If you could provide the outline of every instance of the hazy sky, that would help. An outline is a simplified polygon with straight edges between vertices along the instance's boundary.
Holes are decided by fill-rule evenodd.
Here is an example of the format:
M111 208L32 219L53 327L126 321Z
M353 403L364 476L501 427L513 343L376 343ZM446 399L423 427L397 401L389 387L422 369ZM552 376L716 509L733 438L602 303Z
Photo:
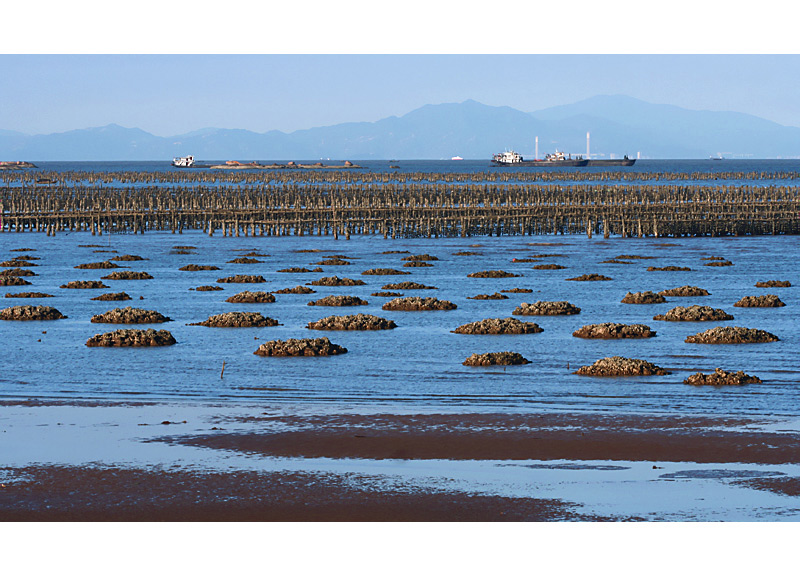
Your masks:
M528 112L601 94L624 94L655 103L668 103L692 109L727 110L749 113L787 125L800 126L800 55L785 55L297 55L0 55L1 129L41 134L115 123L128 127L137 127L160 136L174 135L207 127L240 128L262 132L273 129L288 131L349 121L372 121L392 115L402 115L422 105L473 99L489 105L506 105Z

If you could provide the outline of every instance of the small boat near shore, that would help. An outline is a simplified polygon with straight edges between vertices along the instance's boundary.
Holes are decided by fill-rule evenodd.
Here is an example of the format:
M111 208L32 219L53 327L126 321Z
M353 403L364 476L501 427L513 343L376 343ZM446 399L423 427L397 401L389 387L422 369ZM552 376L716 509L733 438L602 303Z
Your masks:
M544 159L525 160L522 155L512 150L508 150L501 153L495 154L492 159L492 164L496 166L511 167L580 167L589 165L589 160L584 159L580 156L573 157L557 150L551 154L546 154Z
M183 157L177 157L173 158L172 165L179 168L189 168L194 167L195 164L194 157L191 155Z

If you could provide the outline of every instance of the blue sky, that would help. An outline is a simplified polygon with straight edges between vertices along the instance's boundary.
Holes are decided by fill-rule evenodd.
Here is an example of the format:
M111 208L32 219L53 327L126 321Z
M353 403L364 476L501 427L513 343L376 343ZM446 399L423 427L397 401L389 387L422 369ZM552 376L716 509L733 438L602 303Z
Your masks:
M112 123L139 128L161 136L174 135L207 127L241 128L262 132L273 129L289 131L350 121L372 121L392 115L402 115L422 105L473 99L489 105L506 105L528 112L601 94L624 94L651 102L673 104L687 108L745 112L788 125L800 126L800 107L796 106L800 88L800 55L187 55L0 55L2 101L0 128L31 133L49 133Z
M738 111L800 127L800 55L780 54L797 50L794 18L775 18L779 1L761 0L758 10L684 0L671 0L669 11L657 4L625 5L583 0L555 3L507 0L498 11L482 0L405 0L402 5L364 0L304 0L303 4L239 0L228 8L210 0L193 0L192 4L139 0L135 9L101 0L74 0L68 4L47 0L34 8L19 2L4 7L4 29L0 39L0 128L37 134L115 123L165 136L211 127L290 131L350 121L371 121L408 112L422 105L473 99L489 105L506 105L528 112L601 94L618 94L695 109Z

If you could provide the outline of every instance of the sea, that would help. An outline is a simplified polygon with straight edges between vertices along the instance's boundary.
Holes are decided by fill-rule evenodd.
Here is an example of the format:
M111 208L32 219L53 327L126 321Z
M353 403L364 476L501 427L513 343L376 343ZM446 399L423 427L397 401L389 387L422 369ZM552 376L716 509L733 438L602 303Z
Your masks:
M35 299L0 297L2 308L25 304L54 306L68 318L43 322L0 321L0 398L234 402L274 404L299 408L310 405L365 411L566 412L657 413L794 417L800 415L800 267L797 236L708 238L609 238L569 235L393 239L357 235L348 240L328 236L226 237L185 230L182 235L150 231L142 235L112 233L94 237L89 233L0 233L0 257L3 262L23 253L39 257L29 286L5 287L1 294L31 291L50 293L55 297ZM727 160L640 160L634 167L584 168L586 172L614 171L641 174L645 183L676 182L669 174L704 174L696 183L795 186L800 160ZM85 342L94 335L125 326L91 323L91 316L127 306L159 311L172 321L146 326L170 331L178 344L152 348L89 348ZM455 327L478 320L510 317L520 302L568 301L582 309L579 315L515 317L540 324L543 333L495 336L454 334ZM536 168L490 168L487 161L352 161L371 171L487 173L499 171L543 171ZM458 309L447 311L399 312L381 310L391 298L371 296L387 283L416 281L437 289L401 291L406 296L430 296L454 302ZM346 354L328 357L264 358L252 353L269 340L325 337L348 349ZM115 254L141 255L145 260L118 264L153 275L153 280L104 281L110 289L80 290L59 287L73 280L98 280L110 271L74 269L79 264L107 260ZM601 378L576 375L576 370L608 355L643 359L669 370L668 376ZM722 324L762 329L777 335L781 341L760 344L710 345L685 343L686 337ZM334 275L363 280L367 285L347 287L311 286L317 293L276 295L270 304L232 304L224 300L241 291L276 291ZM395 321L394 330L320 332L305 327L321 317L367 313ZM605 322L648 324L657 336L638 340L584 340L571 335L581 326ZM40 171L172 171L168 162L40 163ZM187 325L229 311L253 311L278 320L279 326L264 328L214 328ZM735 318L726 322L663 322L652 318L676 306L697 304L721 308ZM689 386L683 380L697 372L712 373L716 367L758 376L763 383L719 388ZM711 294L705 297L669 298L663 304L633 305L620 303L627 292L663 290L685 285L700 286ZM467 367L462 364L472 353L517 351L532 363L505 367ZM775 293L787 306L776 308L742 308L732 305L742 297ZM319 307L306 304L328 295L353 295L369 302L362 307ZM332 254L343 255L350 265L322 266L323 273L278 273L292 266L310 268ZM219 283L216 279L237 274L262 275L267 283L249 284ZM403 256L433 254L432 267L404 268ZM566 269L534 270L534 264L513 261L547 253L540 263L560 264ZM91 301L101 293L125 291L134 299L123 302ZM231 264L231 259L252 251L268 255L257 264ZM532 293L505 293L507 300L468 299L513 288L530 288ZM470 272L502 269L518 277L470 278ZM727 175L765 173L776 177L708 180L708 174ZM360 273L378 267L409 271L408 275L373 276ZM566 280L590 272L613 278L608 281L583 282ZM789 280L792 287L761 289L755 283L768 280ZM179 272L187 264L216 265L220 271ZM730 259L732 267L707 267L705 257ZM622 255L643 256L629 264L601 263ZM692 271L646 271L670 265L688 267ZM191 291L199 285L220 285L224 291ZM193 246L190 254L178 253L174 246ZM663 179L647 180L652 172L664 175ZM467 250L477 255L454 255Z

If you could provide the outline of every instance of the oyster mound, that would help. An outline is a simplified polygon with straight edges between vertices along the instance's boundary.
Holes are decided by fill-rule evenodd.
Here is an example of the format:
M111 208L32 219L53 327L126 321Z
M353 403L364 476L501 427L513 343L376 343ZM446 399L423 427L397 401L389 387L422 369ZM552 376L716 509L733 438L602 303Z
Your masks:
M670 372L650 362L639 359L633 359L616 356L601 359L589 366L583 366L573 374L592 376L639 376L662 375L670 374Z
M347 349L341 346L331 343L327 337L312 339L289 339L285 341L280 340L276 340L264 343L253 353L257 356L271 357L310 356L324 356L337 355L347 353Z
M467 366L480 366L503 365L522 365L531 363L531 361L524 358L520 353L506 351L504 352L496 352L481 354L473 353L461 364Z

